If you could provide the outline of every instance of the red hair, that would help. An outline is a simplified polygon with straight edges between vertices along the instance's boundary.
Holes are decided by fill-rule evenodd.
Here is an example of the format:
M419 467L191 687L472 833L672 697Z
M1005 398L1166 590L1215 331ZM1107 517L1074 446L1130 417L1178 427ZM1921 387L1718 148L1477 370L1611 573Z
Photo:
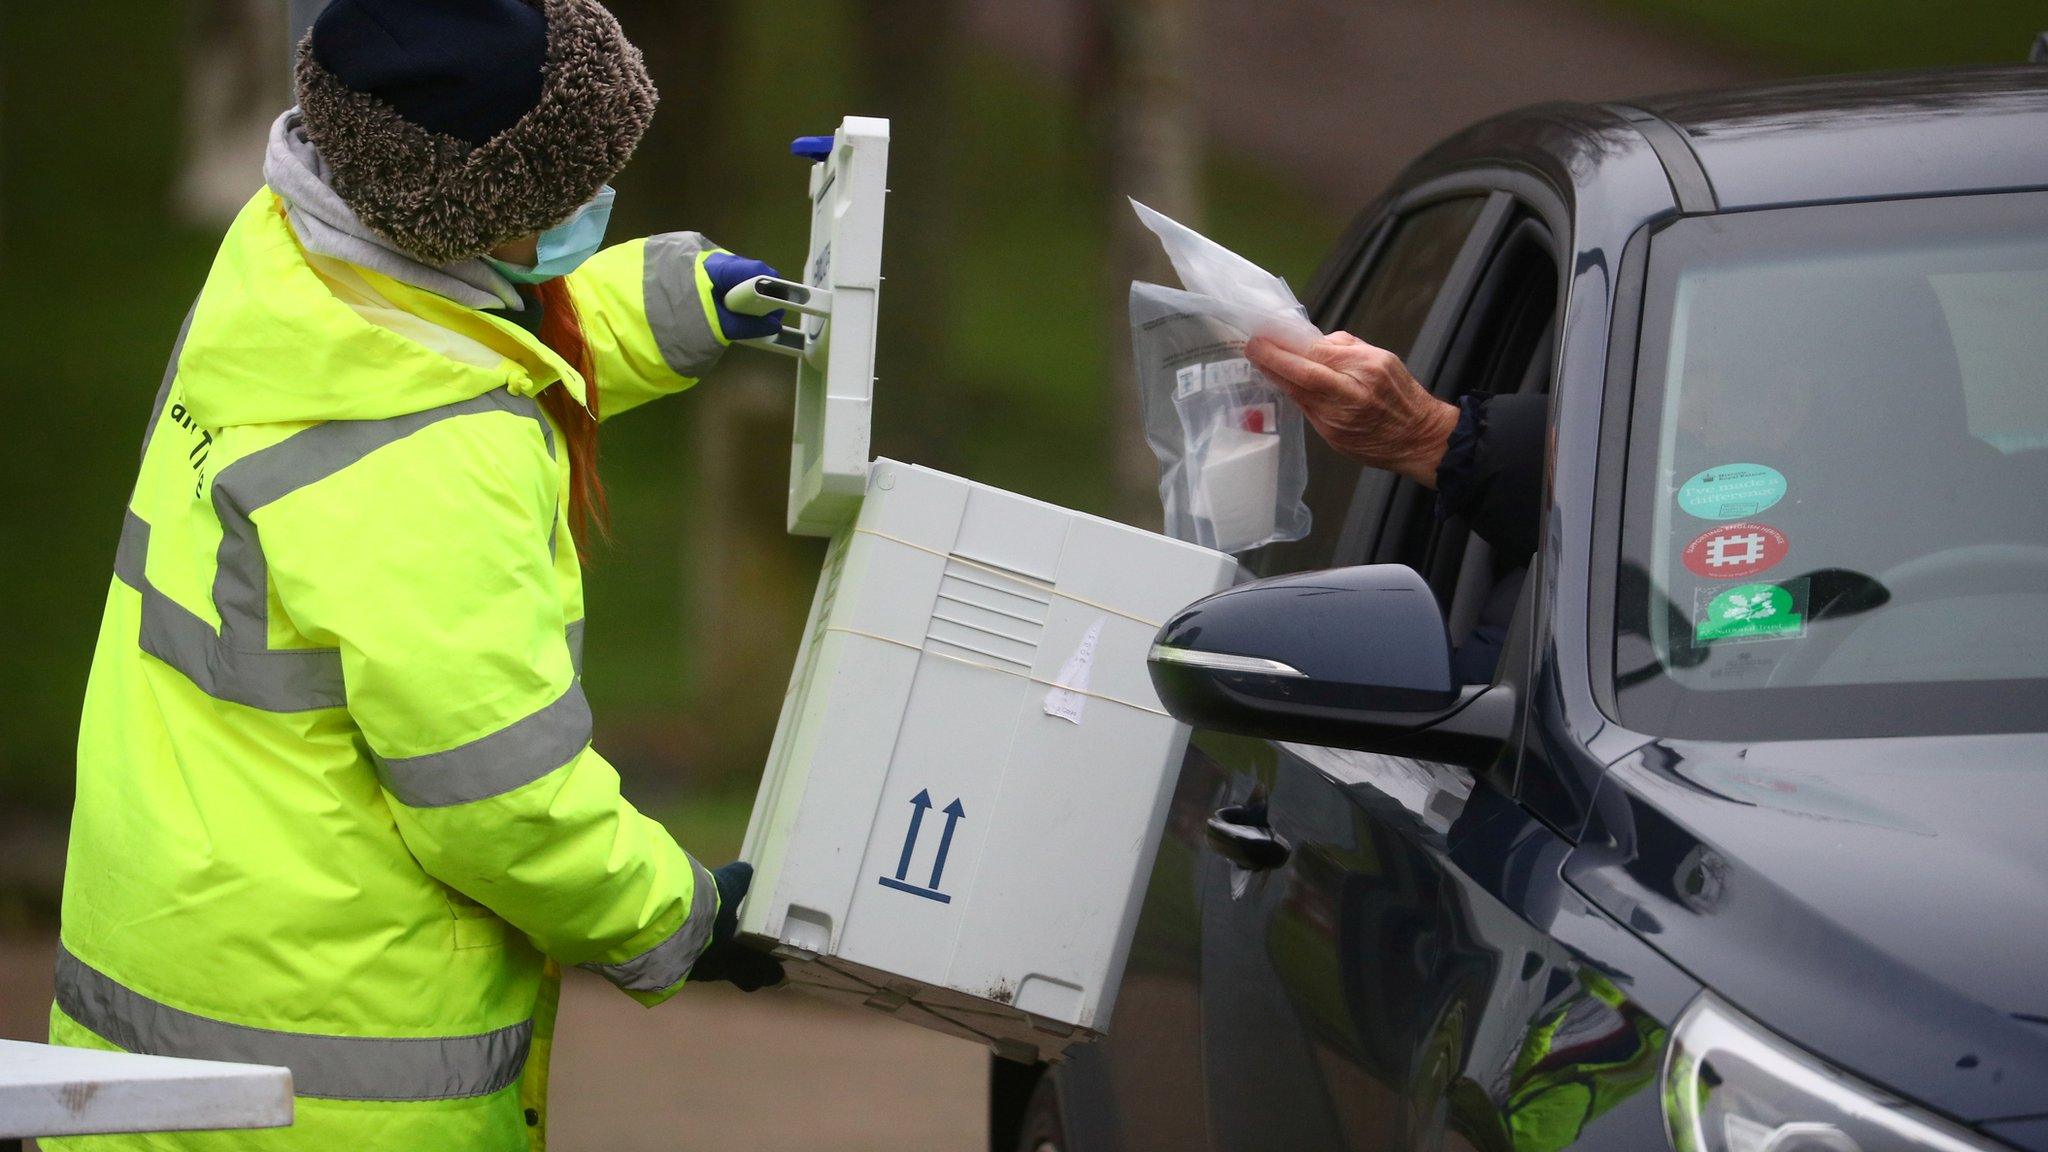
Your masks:
M580 373L585 383L586 403L579 403L561 381L549 386L537 398L560 430L570 465L569 519L572 535L580 557L588 558L589 533L594 528L600 538L609 539L607 499L598 468L599 394L596 374L572 296L565 282L558 278L533 286L542 307L541 341Z

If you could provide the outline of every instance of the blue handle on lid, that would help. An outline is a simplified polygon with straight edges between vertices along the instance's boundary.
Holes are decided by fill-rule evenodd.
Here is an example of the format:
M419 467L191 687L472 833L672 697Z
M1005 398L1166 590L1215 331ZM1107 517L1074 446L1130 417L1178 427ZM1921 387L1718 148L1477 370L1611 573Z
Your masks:
M824 162L829 156L836 138L832 135L802 136L792 141L790 149L792 155L808 159L814 162Z

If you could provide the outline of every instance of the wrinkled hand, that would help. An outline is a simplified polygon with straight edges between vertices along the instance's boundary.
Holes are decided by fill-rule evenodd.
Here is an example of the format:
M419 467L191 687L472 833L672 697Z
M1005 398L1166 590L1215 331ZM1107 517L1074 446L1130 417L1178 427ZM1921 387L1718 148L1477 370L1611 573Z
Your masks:
M1394 471L1433 490L1436 471L1458 419L1458 407L1435 398L1410 374L1397 355L1340 331L1310 346L1305 355L1292 352L1265 338L1255 338L1244 347L1249 361L1299 406L1320 435L1339 452L1368 466Z
M713 301L721 332L729 342L774 336L782 330L785 311L777 310L765 316L751 316L731 312L725 305L725 296L736 285L761 276L781 278L779 272L764 262L724 252L713 252L705 258L705 272L711 284Z
M692 982L726 981L747 992L781 983L785 976L782 963L770 955L735 940L738 908L750 885L753 871L750 864L735 861L712 871L720 907L714 920L711 939L692 968L689 977Z

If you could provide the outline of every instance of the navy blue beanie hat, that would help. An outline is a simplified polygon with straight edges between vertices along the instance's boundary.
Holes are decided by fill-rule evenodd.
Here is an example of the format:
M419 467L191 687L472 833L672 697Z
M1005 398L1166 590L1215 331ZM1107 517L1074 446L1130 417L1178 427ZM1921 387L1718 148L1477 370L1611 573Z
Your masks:
M597 0L332 0L298 49L297 86L301 116L309 138L331 169L334 188L369 227L428 263L444 264L484 253L498 244L557 224L586 202L623 167L650 122L657 96L638 52Z
M312 58L350 90L375 96L411 123L479 146L510 127L536 105L541 97L548 39L547 25L542 13L521 0L447 0L425 3L414 0L332 0L312 26Z

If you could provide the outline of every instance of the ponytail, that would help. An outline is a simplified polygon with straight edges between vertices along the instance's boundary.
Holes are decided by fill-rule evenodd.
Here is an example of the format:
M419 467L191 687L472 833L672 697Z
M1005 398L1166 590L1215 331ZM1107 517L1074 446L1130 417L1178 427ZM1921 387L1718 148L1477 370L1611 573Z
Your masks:
M533 286L542 307L541 341L580 373L584 379L587 405L579 403L562 382L551 384L537 398L561 432L570 465L569 517L571 532L580 558L588 559L589 536L593 528L600 539L609 540L607 497L598 470L599 393L595 371L571 293L563 279L557 278Z

